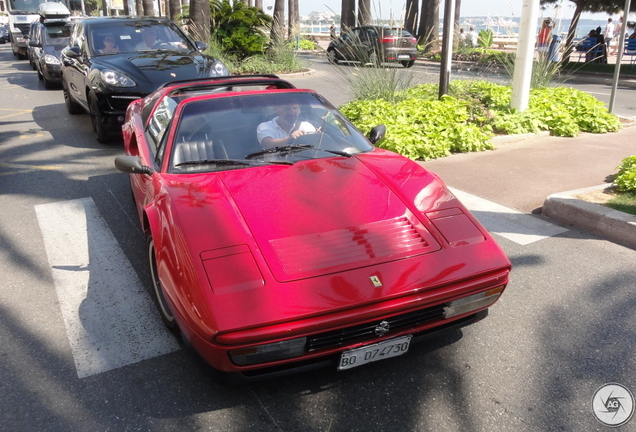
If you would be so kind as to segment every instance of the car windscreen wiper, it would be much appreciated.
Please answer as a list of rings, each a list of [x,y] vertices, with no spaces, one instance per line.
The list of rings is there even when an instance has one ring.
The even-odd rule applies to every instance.
[[[249,154],[245,156],[246,159],[267,154],[276,153],[280,152],[281,153],[297,151],[310,149],[315,150],[326,152],[337,155],[351,158],[352,154],[346,152],[335,150],[320,149],[315,146],[309,145],[286,145],[284,146],[280,146]]]
[[[282,146],[278,146],[249,154],[245,156],[246,159],[267,154],[276,153],[281,153],[299,151],[311,148],[313,147],[310,145],[286,145]]]
[[[294,163],[287,161],[247,161],[231,159],[206,159],[204,160],[185,161],[175,165],[175,167],[185,166],[190,165],[201,165],[206,164],[221,165],[225,166],[230,165],[237,165],[252,166],[256,164],[260,165],[279,164],[291,165]]]

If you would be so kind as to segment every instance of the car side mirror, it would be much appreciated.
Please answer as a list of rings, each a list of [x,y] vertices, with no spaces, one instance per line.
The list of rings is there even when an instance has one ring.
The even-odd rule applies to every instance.
[[[383,140],[385,138],[386,130],[386,126],[383,124],[373,127],[369,134],[368,138],[372,144],[376,144]]]
[[[204,49],[207,49],[207,44],[204,43],[200,41],[195,41],[195,45],[197,49],[197,50],[202,52],[206,50]]]
[[[134,156],[120,155],[115,158],[115,165],[118,170],[124,172],[135,174],[144,174],[151,175],[153,172],[152,168],[142,165],[140,157]]]
[[[81,51],[79,47],[73,46],[75,47],[65,48],[62,52],[63,55],[69,58],[75,59],[80,57],[81,55]]]
[[[29,46],[34,47],[41,47],[41,44],[36,40],[29,40]]]

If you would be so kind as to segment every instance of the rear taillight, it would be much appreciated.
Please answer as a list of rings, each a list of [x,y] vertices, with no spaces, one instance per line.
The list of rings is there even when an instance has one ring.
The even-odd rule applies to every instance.
[[[396,40],[396,38],[392,37],[384,37],[381,39],[381,43],[394,43]]]
[[[413,37],[412,39],[411,37],[411,42],[415,44],[417,43],[417,39]]]

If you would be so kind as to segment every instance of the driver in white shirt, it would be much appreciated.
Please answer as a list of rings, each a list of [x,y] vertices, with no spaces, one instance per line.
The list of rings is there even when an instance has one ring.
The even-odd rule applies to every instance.
[[[278,116],[271,120],[260,124],[257,128],[257,137],[261,146],[265,149],[291,144],[296,138],[307,133],[317,132],[316,128],[311,123],[304,121],[299,121],[300,107],[298,104],[290,104],[276,107],[276,112]]]

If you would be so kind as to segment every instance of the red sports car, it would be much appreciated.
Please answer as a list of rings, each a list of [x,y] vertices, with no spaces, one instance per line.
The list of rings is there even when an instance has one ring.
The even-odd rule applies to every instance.
[[[147,253],[154,289],[162,318],[215,369],[249,379],[328,365],[341,370],[404,354],[415,341],[482,320],[508,284],[511,264],[497,243],[436,176],[408,158],[372,146],[384,137],[385,126],[375,127],[366,138],[316,91],[298,89],[275,76],[246,76],[169,83],[143,99],[130,103],[123,129],[126,156],[117,156],[116,168],[129,174],[140,222],[147,237]]]

